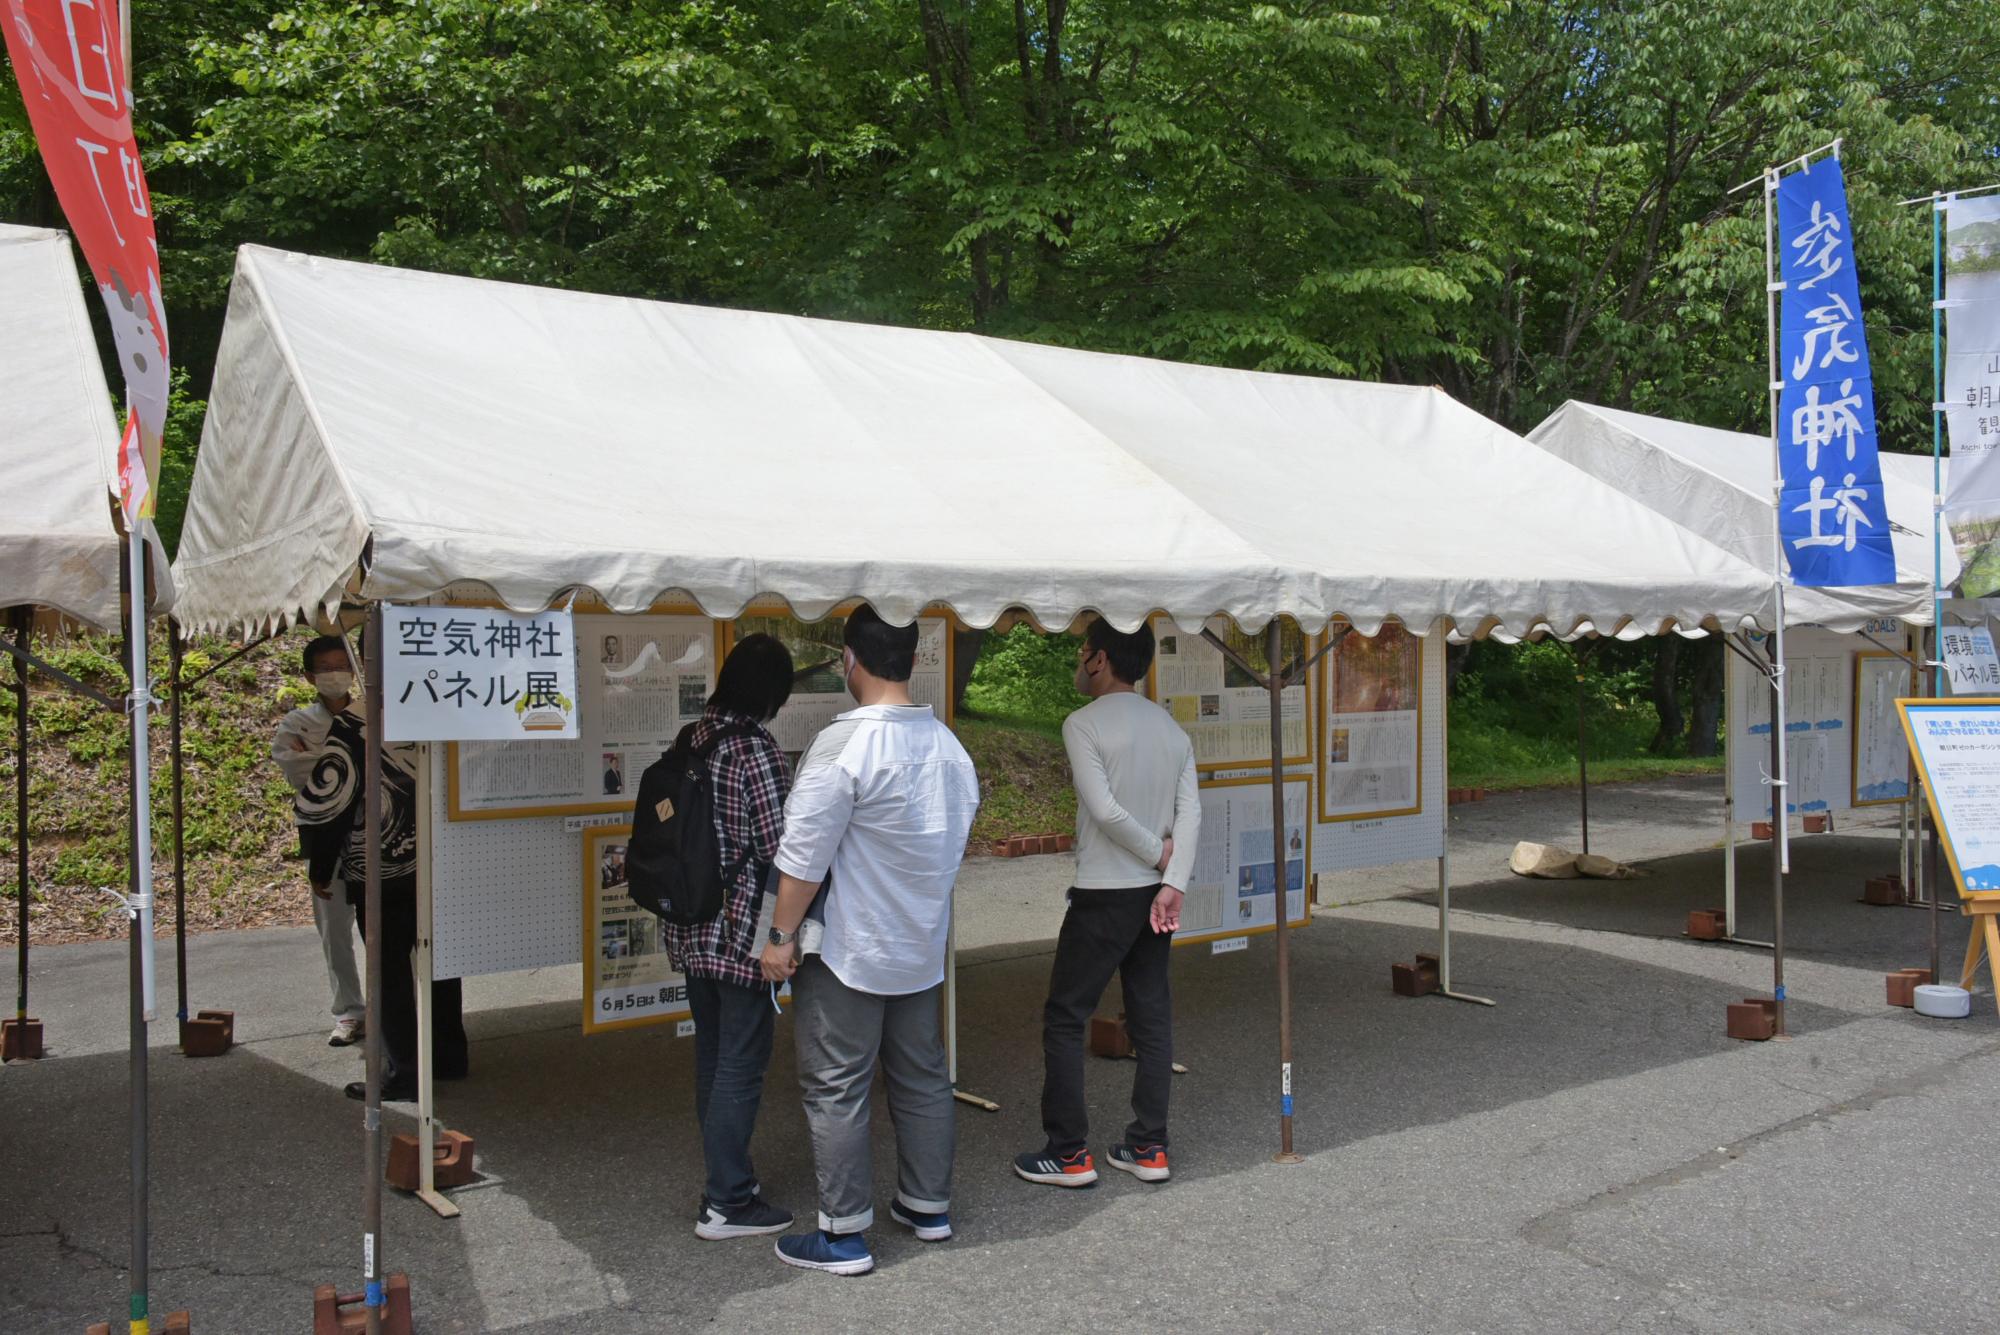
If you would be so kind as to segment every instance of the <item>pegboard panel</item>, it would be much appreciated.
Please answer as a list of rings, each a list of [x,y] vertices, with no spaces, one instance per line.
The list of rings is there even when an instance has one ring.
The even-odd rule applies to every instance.
[[[1422,717],[1421,721],[1420,810],[1410,814],[1369,819],[1317,823],[1312,841],[1313,870],[1327,872],[1359,869],[1442,856],[1446,808],[1445,647],[1442,631],[1435,628],[1421,639]]]
[[[429,746],[431,773],[429,811],[432,863],[434,977],[443,978],[473,976],[580,962],[582,929],[582,831],[566,831],[564,816],[454,822],[447,818],[446,746]]]
[[[1788,628],[1785,634],[1787,709],[1787,806],[1791,815],[1844,809],[1851,804],[1855,704],[1854,661],[1856,652],[1878,650],[1878,642],[1898,649],[1908,646],[1908,632],[1894,622],[1870,626],[1872,638],[1815,627]],[[1770,765],[1771,691],[1765,678],[1736,654],[1729,655],[1726,729],[1730,783],[1737,821],[1768,820],[1771,804],[1765,777]]]

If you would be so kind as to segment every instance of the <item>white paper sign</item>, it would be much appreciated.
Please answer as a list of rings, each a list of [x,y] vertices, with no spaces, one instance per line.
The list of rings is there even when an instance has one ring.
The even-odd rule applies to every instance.
[[[1935,704],[1912,702],[1902,705],[1925,779],[1928,798],[1941,828],[1962,893],[2000,890],[2000,706],[1982,703]]]
[[[454,607],[403,607],[384,605],[383,688],[385,737],[391,741],[433,741],[575,739],[578,735],[576,655],[572,617],[566,610],[522,615],[503,610]]]
[[[2000,658],[1996,658],[1995,647],[1990,629],[1984,626],[1971,627],[1946,625],[1939,634],[1939,641],[1948,689],[1952,695],[1990,694],[2000,690]]]

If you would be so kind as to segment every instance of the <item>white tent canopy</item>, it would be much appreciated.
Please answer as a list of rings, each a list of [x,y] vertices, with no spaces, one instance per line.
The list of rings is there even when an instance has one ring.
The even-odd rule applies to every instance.
[[[1528,438],[1556,456],[1586,470],[1671,520],[1701,533],[1743,559],[1769,571],[1773,557],[1774,502],[1771,497],[1771,439],[1571,401],[1535,428]],[[1852,632],[1874,619],[1893,618],[1927,626],[1932,617],[1932,460],[1883,452],[1881,457],[1885,500],[1897,569],[1896,584],[1833,589],[1786,587],[1786,622]],[[1945,585],[1955,582],[1960,566],[1947,533],[1943,547]]]
[[[806,618],[858,596],[898,621],[937,601],[980,626],[1017,604],[1054,627],[1091,608],[1128,627],[1158,609],[1189,626],[1222,611],[1250,630],[1283,613],[1313,631],[1338,614],[1370,632],[1391,616],[1421,632],[1442,617],[1457,633],[1687,628],[1769,621],[1773,581],[1757,569],[1432,390],[1213,369],[929,332],[605,297],[337,262],[246,246],[240,253],[178,565],[183,620],[192,627],[253,629],[322,611],[345,594],[410,601],[474,579],[516,610],[543,606],[580,587],[623,612],[681,596],[726,619],[760,596],[781,596]]]
[[[120,615],[121,539],[112,519],[116,495],[118,428],[68,238],[58,231],[0,225],[0,606],[33,605],[51,607],[98,627],[116,626]],[[155,543],[155,611],[172,602],[164,554]]]

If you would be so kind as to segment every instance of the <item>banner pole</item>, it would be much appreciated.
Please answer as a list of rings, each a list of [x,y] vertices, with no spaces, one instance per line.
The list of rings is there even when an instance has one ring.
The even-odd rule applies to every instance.
[[[147,641],[147,554],[142,521],[127,520],[127,559],[122,577],[127,611],[126,648],[130,676],[128,754],[131,787],[127,913],[130,920],[128,998],[130,1255],[129,1266],[129,1327],[132,1335],[146,1335],[149,1330],[149,1188],[148,1025],[153,1009],[151,970],[152,942],[150,843]]]
[[[1772,459],[1772,517],[1774,597],[1774,624],[1771,635],[1770,678],[1773,701],[1771,756],[1772,889],[1774,921],[1773,946],[1774,1035],[1786,1036],[1785,952],[1783,922],[1784,875],[1788,868],[1789,820],[1786,771],[1785,610],[1784,602],[1785,568],[1781,515],[1783,488],[1780,411],[1781,373],[1778,343],[1778,282],[1775,253],[1777,169],[1767,169],[1764,179],[1767,312],[1767,380],[1771,427]]]
[[[1293,1131],[1291,987],[1290,968],[1288,868],[1285,845],[1283,706],[1284,671],[1281,619],[1273,614],[1267,629],[1266,680],[1269,702],[1271,746],[1275,915],[1281,1078],[1281,1149],[1274,1159],[1282,1164],[1303,1162],[1294,1150]]]
[[[1943,201],[1935,191],[1932,196],[1933,284],[1932,319],[1933,349],[1933,602],[1931,670],[1931,696],[1942,696],[1941,676],[1937,663],[1941,660],[1942,548],[1943,506],[1942,454],[1943,420],[1942,303],[1944,298],[1942,268]],[[1941,888],[1937,880],[1938,854],[1938,832],[1934,820],[1930,827],[1927,855],[1930,898],[1930,976],[1933,983],[1940,981],[1940,932],[1938,901]],[[1914,790],[1910,798],[1921,822],[1923,809],[1916,804]]]
[[[18,907],[17,960],[17,1019],[25,1022],[29,1015],[30,917],[29,780],[28,763],[30,743],[30,694],[27,659],[19,657],[13,659],[16,700],[16,844]],[[29,648],[33,617],[32,608],[24,605],[12,610],[15,645],[24,652]]]

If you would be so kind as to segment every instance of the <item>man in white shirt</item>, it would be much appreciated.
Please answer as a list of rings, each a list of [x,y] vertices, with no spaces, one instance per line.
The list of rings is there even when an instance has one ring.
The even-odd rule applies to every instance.
[[[329,736],[338,725],[359,731],[363,723],[352,707],[353,670],[344,639],[323,635],[310,642],[303,653],[304,674],[315,690],[314,702],[287,713],[272,739],[271,756],[295,791],[295,816],[307,862],[315,918],[330,986],[335,1023],[328,1040],[330,1046],[350,1046],[364,1035],[366,1008],[354,947],[356,917],[339,874],[339,856],[348,838],[359,793],[352,774],[343,766],[327,764]]]
[[[1134,1119],[1106,1155],[1110,1165],[1147,1182],[1168,1179],[1167,1118],[1172,1074],[1170,948],[1196,851],[1200,814],[1197,768],[1189,738],[1165,710],[1134,690],[1152,664],[1155,646],[1149,626],[1126,634],[1100,619],[1091,623],[1080,651],[1075,684],[1092,701],[1066,718],[1062,731],[1078,798],[1076,843],[1077,876],[1061,928],[1044,1013],[1045,1080],[1042,1103],[1046,1147],[1016,1157],[1014,1170],[1025,1180],[1065,1187],[1089,1187],[1099,1177],[1089,1149],[1083,1074],[1083,1031],[1114,971],[1120,975],[1127,1029],[1138,1057],[1132,1096]]]
[[[927,1242],[951,1237],[948,1214],[956,1131],[954,1102],[938,1015],[953,889],[980,795],[972,762],[947,726],[908,693],[919,633],[917,626],[891,627],[865,604],[845,620],[843,662],[846,686],[861,707],[838,716],[815,740],[795,776],[775,865],[781,880],[762,966],[768,981],[793,983],[795,1037],[805,1110],[813,1142],[820,1198],[819,1229],[778,1239],[777,1253],[787,1264],[844,1275],[867,1273],[874,1265],[863,1231],[873,1224],[869,1096],[879,1062],[896,1134],[900,1183],[889,1215]]]

